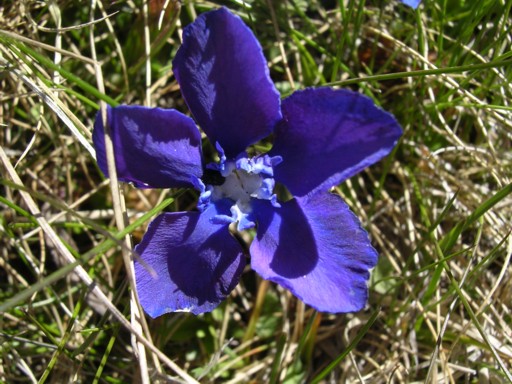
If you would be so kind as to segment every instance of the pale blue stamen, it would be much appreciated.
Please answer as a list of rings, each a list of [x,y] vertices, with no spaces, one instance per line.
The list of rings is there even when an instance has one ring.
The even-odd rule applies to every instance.
[[[207,165],[209,169],[217,170],[226,179],[222,185],[207,185],[200,189],[201,192],[198,204],[199,209],[202,210],[210,203],[225,199],[231,200],[233,204],[230,210],[232,216],[222,215],[218,215],[214,217],[215,222],[238,222],[237,227],[239,231],[245,230],[255,226],[255,222],[253,217],[252,202],[255,199],[260,199],[267,200],[275,207],[281,207],[273,191],[275,184],[273,177],[273,167],[281,162],[282,158],[278,156],[272,157],[267,155],[250,158],[244,153],[236,159],[232,161],[227,161],[221,149],[218,148],[221,159],[220,163]]]

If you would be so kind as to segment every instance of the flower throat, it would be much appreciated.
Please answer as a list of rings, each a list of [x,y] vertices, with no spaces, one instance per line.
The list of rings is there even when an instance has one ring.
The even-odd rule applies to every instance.
[[[211,203],[227,199],[234,203],[230,208],[231,216],[221,215],[216,216],[216,221],[229,222],[237,222],[239,231],[255,227],[255,222],[252,216],[252,201],[256,199],[269,200],[273,206],[279,207],[276,196],[273,191],[275,185],[273,168],[283,160],[280,156],[272,157],[266,155],[250,158],[244,153],[240,155],[234,161],[227,161],[221,152],[221,163],[213,163],[208,165],[203,177],[205,188],[199,197],[198,208],[202,210]]]

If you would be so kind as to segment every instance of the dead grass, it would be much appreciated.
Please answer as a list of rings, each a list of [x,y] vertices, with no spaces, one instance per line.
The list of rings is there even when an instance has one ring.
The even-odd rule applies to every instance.
[[[131,2],[93,2],[94,6],[63,1],[42,3],[30,0],[0,4],[0,152],[2,175],[0,202],[0,273],[2,318],[0,322],[0,382],[198,382],[453,383],[498,383],[512,381],[512,294],[511,183],[511,68],[507,62],[510,51],[510,3],[484,0],[478,10],[468,3],[446,6],[427,0],[417,13],[397,3],[346,6],[343,10],[314,0],[306,11],[302,2],[255,1],[248,10],[235,1],[227,2],[230,9],[252,17],[247,21],[261,41],[280,91],[358,78],[354,88],[371,96],[402,123],[405,133],[394,155],[337,188],[363,222],[382,257],[373,274],[368,310],[348,315],[317,314],[283,290],[247,271],[231,298],[212,314],[196,317],[176,313],[146,323],[131,293],[129,232],[137,242],[147,222],[161,209],[182,210],[194,208],[195,195],[173,191],[141,191],[103,179],[96,165],[90,141],[92,122],[100,104],[116,102],[185,108],[169,65],[180,40],[181,27],[197,13],[213,6],[213,2],[184,2],[178,19],[176,1],[169,2],[162,31],[155,27],[165,1],[151,1],[147,7]],[[372,77],[387,73],[440,69],[436,74],[381,81]],[[497,63],[487,70],[446,73],[444,67]]]

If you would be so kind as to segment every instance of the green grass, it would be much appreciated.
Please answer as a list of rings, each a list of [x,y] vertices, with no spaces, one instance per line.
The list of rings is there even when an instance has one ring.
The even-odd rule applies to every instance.
[[[171,1],[158,29],[163,1],[150,1],[146,8],[139,1],[97,2],[94,10],[89,2],[4,1],[0,7],[0,312],[0,382],[93,383],[161,382],[242,383],[385,383],[435,382],[450,383],[512,382],[512,266],[512,226],[512,77],[511,0],[425,0],[416,12],[397,1],[316,0],[190,1]],[[193,209],[196,197],[192,192],[142,190],[104,180],[95,162],[91,141],[92,124],[101,102],[150,105],[187,110],[169,64],[180,44],[181,29],[200,13],[222,5],[243,17],[263,46],[272,77],[283,96],[303,87],[327,85],[350,88],[372,97],[378,105],[395,115],[405,133],[391,156],[335,188],[362,221],[381,257],[372,275],[368,308],[358,313],[342,315],[319,314],[274,284],[263,281],[249,268],[228,300],[208,315],[171,314],[152,320],[137,317],[139,309],[131,294],[131,242],[139,242],[149,220],[163,210],[176,211]]]

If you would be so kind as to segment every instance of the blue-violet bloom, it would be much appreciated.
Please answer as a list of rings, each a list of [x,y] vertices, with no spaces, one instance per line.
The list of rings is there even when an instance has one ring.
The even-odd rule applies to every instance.
[[[173,61],[173,70],[184,98],[195,120],[218,150],[220,162],[203,165],[200,132],[191,118],[175,110],[134,106],[108,107],[107,121],[112,136],[118,179],[142,188],[192,187],[199,192],[198,211],[163,213],[151,222],[141,242],[135,249],[143,262],[135,261],[135,276],[140,301],[145,311],[152,317],[175,311],[185,311],[197,314],[213,310],[237,285],[246,262],[241,245],[230,233],[228,226],[235,222],[239,231],[255,227],[256,235],[250,247],[251,267],[264,278],[276,282],[319,311],[335,313],[357,311],[364,307],[367,301],[369,272],[376,264],[378,256],[359,221],[339,196],[329,193],[329,189],[381,159],[391,151],[402,132],[393,116],[375,106],[369,98],[351,91],[323,88],[299,90],[282,101],[270,78],[267,64],[258,41],[241,19],[224,8],[202,14],[183,30],[183,42]],[[95,122],[93,137],[100,169],[107,175],[103,122],[99,114]],[[268,153],[249,157],[245,148],[273,133],[273,147]],[[285,186],[293,197],[287,201],[279,201],[274,192],[275,183]]]
[[[403,3],[415,9],[418,7],[421,1],[422,0],[401,0]]]

